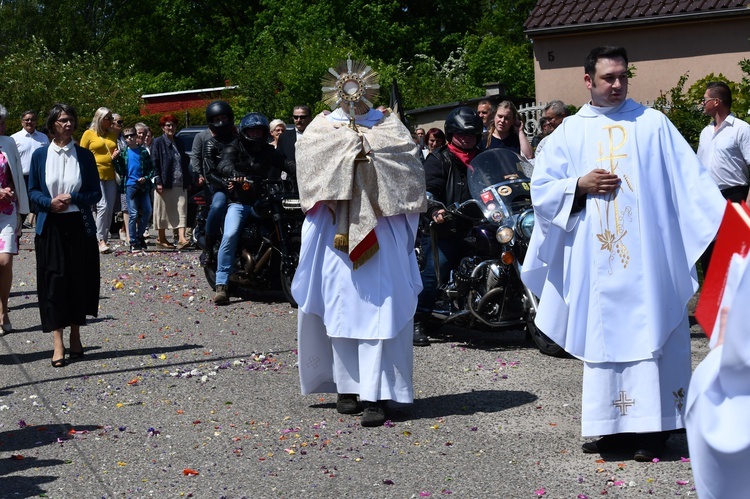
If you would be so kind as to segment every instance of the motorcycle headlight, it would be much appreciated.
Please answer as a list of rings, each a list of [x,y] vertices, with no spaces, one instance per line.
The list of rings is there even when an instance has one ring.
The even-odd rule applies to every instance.
[[[530,239],[535,223],[535,217],[533,211],[528,211],[521,216],[519,220],[518,225],[520,231],[524,238]]]
[[[496,233],[496,238],[499,243],[505,244],[509,242],[513,239],[514,233],[513,229],[509,227],[505,226],[499,228]]]

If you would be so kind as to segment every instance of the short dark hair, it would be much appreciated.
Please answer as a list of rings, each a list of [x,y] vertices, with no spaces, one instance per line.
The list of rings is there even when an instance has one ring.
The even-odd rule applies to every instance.
[[[303,110],[306,114],[307,116],[311,116],[312,113],[310,107],[306,105],[298,105],[293,108],[293,113],[295,109],[296,110]]]
[[[721,81],[713,81],[707,83],[706,88],[710,93],[711,96],[720,99],[727,107],[731,109],[732,99],[731,89],[729,87],[725,82]]]
[[[38,113],[34,110],[25,110],[20,116],[21,119],[23,119],[23,117],[29,114],[33,114],[36,117],[38,117]]]
[[[618,58],[622,58],[627,66],[629,61],[625,48],[621,47],[605,46],[597,47],[591,50],[586,57],[584,63],[584,69],[586,74],[593,78],[595,74],[595,66],[599,59],[605,58],[609,59]]]
[[[78,119],[77,113],[74,107],[63,103],[55,103],[51,109],[46,122],[46,126],[48,130],[53,131],[55,123],[62,113],[66,113],[71,119],[73,123],[73,130],[77,129]]]
[[[440,139],[444,143],[446,142],[446,138],[445,134],[442,129],[436,128],[432,128],[427,131],[425,138],[427,140],[429,140],[430,136],[435,136],[435,138]]]

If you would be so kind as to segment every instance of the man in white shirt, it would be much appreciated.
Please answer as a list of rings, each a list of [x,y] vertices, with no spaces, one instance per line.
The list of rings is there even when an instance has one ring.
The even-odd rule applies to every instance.
[[[697,156],[710,173],[725,199],[735,202],[745,201],[750,203],[749,187],[750,145],[750,125],[744,121],[737,118],[731,113],[732,96],[731,91],[726,83],[718,81],[708,83],[701,104],[704,113],[713,119],[701,132]],[[701,258],[702,267],[705,275],[708,269],[713,247],[713,243],[704,253]]]
[[[708,83],[701,104],[704,113],[712,118],[712,122],[701,131],[698,153],[699,158],[716,182],[725,198],[737,202],[743,200],[750,202],[748,194],[748,168],[750,164],[750,124],[735,117],[731,112],[732,95],[730,89],[726,83],[719,81]]]
[[[20,155],[24,180],[28,191],[28,186],[31,158],[34,151],[41,147],[45,147],[49,145],[49,140],[47,135],[36,130],[38,116],[34,110],[27,110],[22,113],[21,118],[22,129],[11,136],[15,142]],[[30,212],[23,224],[24,228],[29,228],[33,227],[35,220],[35,207],[32,202],[30,205]]]

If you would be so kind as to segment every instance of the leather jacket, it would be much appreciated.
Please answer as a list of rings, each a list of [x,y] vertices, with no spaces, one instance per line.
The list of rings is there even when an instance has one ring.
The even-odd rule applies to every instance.
[[[203,161],[203,172],[207,182],[213,192],[222,191],[226,191],[226,181],[219,173],[218,168],[223,152],[227,145],[233,141],[233,137],[230,135],[226,136],[215,136],[203,143],[203,149],[202,153]]]
[[[435,200],[439,201],[447,206],[465,201],[471,198],[467,183],[467,169],[457,157],[449,151],[448,146],[444,145],[436,151],[428,155],[424,163],[426,186],[426,191],[432,194]],[[438,225],[438,233],[442,235],[456,231],[455,221],[451,223],[445,223]],[[438,207],[429,207],[427,213],[427,219],[431,220],[434,213],[441,208]],[[458,223],[464,225],[463,221]]]
[[[225,179],[244,177],[252,182],[252,186],[244,192],[239,188],[235,187],[228,197],[229,202],[240,202],[244,204],[251,204],[261,195],[261,180],[280,178],[281,170],[290,173],[284,163],[283,156],[277,153],[271,144],[261,144],[259,150],[252,151],[237,137],[224,147],[221,158],[216,170],[219,177]]]

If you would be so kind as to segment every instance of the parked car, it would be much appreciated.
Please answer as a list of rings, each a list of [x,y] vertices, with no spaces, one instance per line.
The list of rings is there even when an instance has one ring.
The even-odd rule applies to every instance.
[[[176,133],[175,137],[180,141],[183,146],[186,152],[190,157],[192,154],[192,147],[195,136],[208,128],[207,125],[200,125],[196,126],[191,126],[181,129]]]

